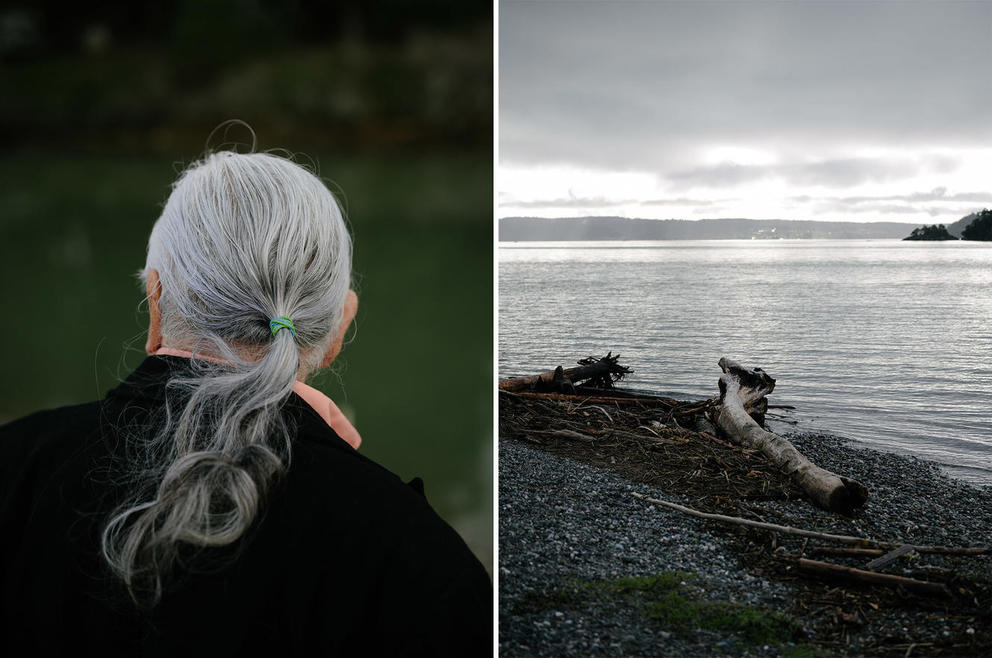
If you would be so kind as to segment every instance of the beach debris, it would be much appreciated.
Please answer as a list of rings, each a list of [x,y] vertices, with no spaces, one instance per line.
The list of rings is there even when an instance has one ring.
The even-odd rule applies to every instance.
[[[868,496],[867,488],[857,481],[828,471],[814,464],[802,454],[786,439],[763,428],[764,415],[768,408],[766,396],[774,390],[775,380],[760,368],[747,369],[736,362],[724,357],[718,361],[724,373],[719,380],[720,397],[718,406],[712,415],[715,423],[730,439],[742,445],[759,449],[782,472],[788,475],[815,504],[826,510],[847,514],[864,504]]]
[[[839,579],[863,584],[878,585],[896,588],[900,588],[912,593],[927,596],[946,597],[950,598],[954,595],[945,584],[921,580],[819,561],[802,558],[798,558],[798,567],[800,572],[823,579]]]
[[[851,557],[880,557],[886,555],[888,550],[880,548],[817,547],[810,547],[810,553]],[[951,555],[979,555],[992,554],[992,548],[986,547],[963,547],[941,546],[921,546],[909,545],[914,552],[921,553]]]
[[[675,510],[691,516],[723,523],[753,528],[791,535],[844,544],[858,544],[857,548],[831,549],[827,547],[813,547],[812,552],[830,552],[847,556],[882,556],[869,563],[865,570],[801,557],[807,548],[805,544],[799,556],[791,555],[780,548],[774,553],[777,557],[789,560],[797,565],[800,573],[822,579],[840,579],[865,584],[901,588],[911,593],[927,596],[951,597],[953,592],[944,584],[883,573],[875,570],[910,552],[968,555],[988,554],[992,549],[985,547],[961,547],[923,546],[852,536],[833,534],[719,514],[703,512],[683,505],[650,497],[637,492],[631,492],[634,497],[658,506]],[[881,548],[871,549],[867,545],[888,548],[887,552]]]
[[[881,490],[874,500],[847,518],[789,502],[810,498],[758,448],[737,442],[712,423],[721,404],[720,398],[683,400],[619,388],[603,389],[579,385],[557,389],[499,390],[499,442],[525,442],[551,454],[562,455],[619,475],[632,484],[621,494],[626,498],[638,484],[651,488],[653,495],[676,499],[701,512],[726,517],[783,524],[755,528],[728,523],[712,528],[715,534],[729,537],[749,575],[787,583],[795,589],[792,613],[802,616],[820,648],[848,648],[857,637],[867,655],[890,655],[894,649],[933,656],[987,655],[992,642],[992,586],[987,567],[992,547],[959,545],[907,545],[918,526],[897,521],[919,509],[914,502],[892,509],[891,491]],[[833,441],[825,436],[800,435],[792,439],[812,457],[833,469],[842,470],[853,452],[846,447],[834,458],[827,456]],[[934,586],[917,586],[898,581],[872,582],[855,573],[814,567],[818,561],[883,576],[893,574]],[[823,528],[823,537],[864,534],[890,535],[882,540],[856,536],[851,544],[774,530],[778,528]],[[919,470],[903,473],[900,458],[888,457],[871,465],[895,463],[896,474],[887,466],[876,471],[889,479],[919,475]],[[873,570],[866,564],[905,545],[913,546],[900,560]],[[954,542],[929,524],[914,541]],[[594,489],[581,494],[599,511],[609,500]],[[760,418],[762,403],[747,408]],[[581,524],[596,526],[587,515],[581,515]],[[850,468],[866,473],[864,462]],[[790,406],[766,404],[768,410]],[[801,569],[799,559],[811,558]],[[613,527],[616,518],[603,519]],[[937,636],[935,643],[919,642]]]
[[[561,401],[567,404],[564,415],[556,408],[540,407],[563,426],[552,428],[578,432],[589,439],[579,439],[574,435],[557,435],[562,438],[590,443],[602,439],[625,440],[640,450],[658,448],[659,439],[670,440],[673,433],[683,438],[689,436],[728,447],[732,444],[760,453],[771,463],[771,468],[743,470],[744,479],[760,474],[769,477],[772,470],[787,479],[816,505],[827,510],[847,514],[865,503],[868,493],[866,487],[854,480],[828,471],[816,465],[794,448],[788,440],[764,428],[765,415],[770,407],[766,397],[774,390],[775,380],[760,368],[748,369],[725,357],[718,362],[724,373],[719,380],[720,397],[693,402],[681,402],[668,398],[619,390],[613,386],[633,370],[618,363],[620,356],[610,352],[604,357],[591,356],[578,361],[578,367],[566,369],[560,366],[554,370],[534,375],[506,379],[499,382],[500,393],[534,400]],[[572,421],[571,410],[576,404],[600,413],[599,428],[591,428],[586,414]],[[516,431],[526,436],[525,440],[535,443],[534,430],[549,429],[543,425],[537,428],[517,427]],[[726,463],[725,455],[704,456],[704,463],[709,465]],[[633,418],[639,410],[661,410],[658,416]],[[719,470],[728,485],[736,485],[729,476],[737,469],[723,468]],[[705,475],[705,468],[690,471],[689,480]],[[616,413],[621,408],[633,413]],[[750,489],[734,486],[738,492]]]
[[[879,567],[908,552],[965,555],[980,555],[992,553],[992,547],[958,547],[915,545],[901,542],[827,533],[721,514],[705,512],[675,503],[647,496],[637,492],[631,492],[634,497],[658,506],[675,510],[699,518],[735,525],[750,527],[779,533],[816,539],[843,544],[858,544],[855,548],[812,547],[810,551],[849,556],[878,556],[893,557],[880,564],[878,559],[868,564],[869,568]],[[867,548],[872,545],[879,548]]]
[[[746,526],[786,534],[813,538],[848,544],[878,544],[883,543],[861,537],[849,536],[813,531],[782,525],[719,514],[707,513],[678,504],[646,496],[637,492],[632,492],[633,496],[658,506],[670,508],[695,517],[737,525]]]
[[[507,391],[544,390],[573,390],[578,385],[583,384],[587,386],[602,389],[613,389],[613,385],[633,370],[617,363],[621,355],[610,352],[602,358],[591,356],[578,361],[578,367],[566,369],[559,365],[555,370],[535,375],[507,379],[499,381],[499,389]]]
[[[633,392],[617,388],[605,389],[581,385],[560,393],[526,390],[510,391],[505,379],[499,387],[499,436],[539,446],[545,450],[608,468],[640,482],[662,485],[671,491],[704,498],[721,512],[735,500],[787,500],[801,498],[805,495],[786,477],[778,472],[759,451],[733,444],[716,436],[719,431],[704,418],[720,404],[716,398],[683,401],[639,391]],[[538,376],[528,378],[537,387]],[[594,356],[583,361],[601,361]],[[617,357],[609,353],[610,361],[614,361]]]
[[[880,568],[895,561],[900,557],[909,553],[914,552],[914,547],[911,545],[905,544],[873,560],[867,564],[867,569],[872,570]]]

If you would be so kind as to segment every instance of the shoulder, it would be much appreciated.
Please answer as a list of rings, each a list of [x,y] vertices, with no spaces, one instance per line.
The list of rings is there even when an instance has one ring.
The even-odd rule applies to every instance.
[[[321,437],[302,437],[294,449],[293,462],[286,477],[285,494],[276,517],[286,514],[294,518],[291,525],[317,537],[301,542],[309,569],[316,562],[323,563],[313,576],[333,582],[336,590],[348,591],[353,578],[355,596],[367,613],[362,622],[371,633],[405,637],[402,653],[419,646],[428,655],[448,654],[475,655],[480,647],[491,649],[492,586],[488,573],[455,530],[435,512],[416,483],[407,484],[390,471],[356,451],[339,449],[336,443],[313,440]]]
[[[290,494],[318,521],[346,517],[357,531],[365,531],[382,541],[394,541],[401,537],[407,549],[413,549],[422,543],[464,546],[464,542],[429,504],[419,480],[408,484],[388,469],[338,440],[328,431],[328,436],[301,436],[295,445],[286,484]]]
[[[101,405],[98,401],[89,403],[39,411],[7,423],[0,426],[0,453],[6,469],[25,459],[37,459],[77,450],[85,443],[85,439],[99,433],[101,413]]]
[[[22,542],[4,547],[3,554],[7,555],[12,551],[24,551],[28,543],[42,540],[50,543],[64,541],[66,535],[51,534],[51,528],[63,528],[74,519],[75,510],[90,509],[98,500],[89,476],[95,473],[107,451],[100,432],[100,406],[98,402],[37,412],[0,426],[0,534],[21,537]],[[43,523],[32,522],[32,519],[46,519]]]

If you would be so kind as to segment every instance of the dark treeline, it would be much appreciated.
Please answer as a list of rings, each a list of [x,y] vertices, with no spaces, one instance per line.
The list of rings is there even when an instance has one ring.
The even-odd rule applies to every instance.
[[[9,149],[119,151],[155,149],[166,152],[196,150],[211,129],[230,117],[247,120],[269,145],[311,149],[438,148],[489,152],[492,138],[492,4],[487,2],[465,2],[384,0],[333,2],[310,0],[177,0],[159,3],[91,2],[62,4],[50,0],[0,8],[0,98],[0,138]]]
[[[348,35],[379,42],[397,40],[417,29],[455,31],[491,23],[491,3],[481,1],[451,2],[447,0],[329,0],[168,0],[163,2],[145,3],[99,0],[82,3],[66,3],[59,0],[43,0],[36,2],[8,3],[3,11],[5,38],[0,41],[0,55],[6,59],[72,52],[78,48],[82,31],[97,26],[111,33],[115,41],[123,44],[176,43],[195,37],[207,37],[203,48],[238,46],[255,49],[291,44],[315,44]]]
[[[988,241],[992,241],[992,210],[983,209],[975,218],[962,232],[962,236],[965,240]]]
[[[927,225],[913,229],[910,235],[903,240],[911,241],[932,241],[957,240],[958,238],[950,234],[944,224]]]
[[[905,240],[915,240],[934,241],[951,240],[992,241],[992,210],[984,209],[966,216],[949,226],[942,224],[917,227]]]

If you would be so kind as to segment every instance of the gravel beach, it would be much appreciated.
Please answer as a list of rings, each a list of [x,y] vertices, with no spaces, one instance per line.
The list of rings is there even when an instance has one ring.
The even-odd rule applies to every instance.
[[[745,555],[748,538],[736,529],[652,505],[632,496],[634,492],[693,507],[693,500],[658,487],[630,481],[616,473],[502,438],[499,445],[499,644],[501,656],[739,656],[902,655],[983,655],[992,642],[992,603],[982,588],[965,614],[953,614],[953,602],[901,606],[899,595],[882,592],[877,600],[849,595],[838,586],[768,573]],[[923,545],[982,546],[992,545],[992,487],[974,487],[946,477],[934,464],[909,457],[849,446],[842,438],[795,433],[787,437],[816,464],[859,480],[870,488],[869,502],[851,518],[823,512],[804,500],[747,501],[752,518],[808,529]],[[992,555],[956,557],[913,554],[886,569],[894,574],[956,573],[987,583],[992,567]],[[687,609],[686,600],[699,609],[768,614],[772,641],[750,630],[754,624],[699,624],[680,612],[657,607],[659,599]],[[775,539],[786,552],[797,555],[805,548],[802,538]],[[843,638],[822,631],[828,619],[834,632],[843,619]],[[664,585],[645,579],[666,573]],[[867,560],[845,562],[861,567]]]

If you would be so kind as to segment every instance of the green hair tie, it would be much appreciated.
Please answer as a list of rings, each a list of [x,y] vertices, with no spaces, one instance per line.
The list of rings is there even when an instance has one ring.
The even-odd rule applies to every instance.
[[[269,325],[273,338],[283,328],[289,329],[294,338],[296,338],[295,327],[291,319],[287,317],[278,317],[270,320]]]

